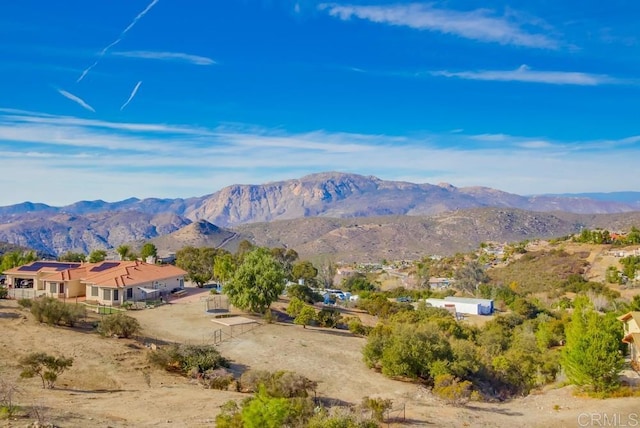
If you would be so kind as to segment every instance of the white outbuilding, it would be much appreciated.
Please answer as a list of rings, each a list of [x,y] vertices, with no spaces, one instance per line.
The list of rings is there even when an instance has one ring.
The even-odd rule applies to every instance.
[[[434,298],[425,299],[425,303],[430,306],[449,309],[453,306],[456,313],[480,315],[491,315],[493,312],[493,300],[487,299],[466,298],[449,296],[442,299],[432,299]]]

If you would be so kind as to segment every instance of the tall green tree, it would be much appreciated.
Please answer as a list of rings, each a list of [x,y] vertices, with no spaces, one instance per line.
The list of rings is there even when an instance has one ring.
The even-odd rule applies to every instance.
[[[305,285],[313,285],[318,274],[318,269],[309,261],[300,261],[293,264],[292,268],[292,272],[291,279],[294,281],[303,280]]]
[[[153,243],[149,242],[146,242],[142,247],[140,253],[141,259],[145,260],[149,257],[157,257],[157,248]]]
[[[91,263],[96,263],[101,262],[105,260],[107,256],[107,252],[106,251],[101,249],[96,249],[98,250],[94,250],[89,254],[88,261]]]
[[[619,376],[623,366],[623,359],[620,349],[622,333],[619,323],[612,314],[602,315],[595,311],[592,305],[587,298],[580,296],[574,301],[574,310],[569,324],[566,330],[566,345],[562,351],[561,363],[570,381],[574,384],[597,392],[613,390],[619,385]]]
[[[0,273],[10,269],[26,264],[30,263],[37,260],[37,255],[35,251],[14,251],[6,253],[2,256],[2,261],[0,264]]]
[[[214,277],[223,285],[227,283],[232,277],[235,271],[236,267],[236,263],[233,255],[228,252],[224,251],[223,253],[218,255],[215,260],[214,269]]]
[[[176,265],[184,270],[188,273],[187,278],[201,288],[214,277],[214,267],[216,260],[216,249],[204,247],[198,248],[189,246],[183,248],[176,253]]]
[[[246,254],[242,262],[235,272],[232,278],[224,289],[231,303],[238,308],[257,313],[264,313],[284,290],[285,274],[283,267],[273,256],[269,249],[259,247]]]
[[[133,257],[133,253],[130,246],[124,244],[119,246],[116,250],[119,255],[121,260],[129,260]]]
[[[296,280],[292,276],[292,271],[294,262],[298,259],[299,255],[295,250],[291,249],[287,249],[280,247],[274,247],[276,248],[271,248],[271,252],[274,257],[283,267],[287,279]]]

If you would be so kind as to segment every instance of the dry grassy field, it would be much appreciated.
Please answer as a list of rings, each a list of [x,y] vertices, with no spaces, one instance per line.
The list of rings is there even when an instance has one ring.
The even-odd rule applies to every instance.
[[[103,338],[90,331],[52,327],[38,324],[13,301],[0,301],[0,377],[3,382],[16,384],[21,390],[16,400],[26,411],[35,407],[43,420],[61,427],[158,427],[190,427],[213,426],[221,404],[231,399],[240,399],[246,396],[240,393],[205,389],[185,378],[151,368],[146,361],[148,339],[143,341]],[[218,346],[222,354],[233,361],[232,368],[237,374],[249,368],[275,370],[293,370],[319,382],[317,393],[324,401],[340,405],[358,404],[364,396],[391,398],[394,404],[392,416],[405,419],[389,426],[500,427],[520,426],[525,427],[580,426],[587,414],[606,414],[629,418],[640,411],[637,398],[601,400],[574,397],[570,387],[551,389],[505,403],[474,403],[465,407],[455,407],[443,404],[421,386],[389,379],[367,368],[362,361],[361,350],[365,340],[339,330],[300,327],[285,323],[262,324],[241,334],[237,331]],[[201,300],[207,291],[192,290],[189,296],[157,308],[131,312],[142,324],[144,336],[154,342],[169,341],[196,343],[212,343],[214,330],[218,329]],[[18,358],[32,351],[40,351],[74,357],[73,367],[61,375],[55,389],[43,390],[38,379],[19,379]],[[0,426],[24,427],[35,418],[20,416],[14,420],[0,420]],[[277,310],[283,303],[273,305]]]

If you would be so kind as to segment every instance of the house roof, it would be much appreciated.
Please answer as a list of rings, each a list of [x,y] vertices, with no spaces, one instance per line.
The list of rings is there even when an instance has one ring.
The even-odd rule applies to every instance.
[[[465,303],[474,304],[491,305],[493,304],[493,300],[489,299],[485,299],[469,298],[461,297],[447,296],[443,299],[448,302]]]
[[[173,265],[159,265],[136,261],[129,261],[127,262],[117,262],[117,265],[100,271],[88,271],[82,279],[83,282],[95,285],[101,287],[118,288],[134,286],[178,276],[185,276],[187,272]]]
[[[628,322],[629,318],[635,320],[638,325],[640,326],[640,311],[633,311],[625,314],[617,318],[621,321],[624,322]]]
[[[82,265],[62,270],[41,277],[45,281],[59,281],[81,280],[84,278],[95,273],[102,272],[119,267],[121,264],[130,262],[128,262],[110,260],[94,263],[83,263]]]
[[[21,266],[15,267],[4,272],[6,274],[14,275],[23,274],[35,274],[39,272],[55,272],[78,267],[81,266],[81,263],[69,262],[47,261],[36,261]]]

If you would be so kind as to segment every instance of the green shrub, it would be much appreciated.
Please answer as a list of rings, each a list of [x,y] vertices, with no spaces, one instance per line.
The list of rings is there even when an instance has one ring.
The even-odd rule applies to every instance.
[[[461,381],[450,374],[442,374],[435,377],[434,384],[432,391],[435,395],[444,400],[448,403],[454,405],[461,405],[467,403],[470,399],[472,395],[472,384],[468,381]]]
[[[20,307],[27,309],[29,309],[32,307],[33,301],[32,299],[26,298],[22,298],[17,301]]]
[[[45,323],[52,325],[65,325],[73,327],[84,314],[84,309],[78,305],[68,304],[54,298],[48,297],[43,297],[32,300],[30,310],[38,322]]]
[[[349,330],[353,334],[359,336],[367,336],[372,328],[363,324],[359,317],[351,317],[345,320]]]
[[[250,370],[242,374],[240,381],[241,390],[248,392],[257,392],[261,386],[264,387],[268,395],[274,397],[292,398],[295,397],[308,397],[310,391],[316,391],[317,383],[297,373],[288,371],[282,371],[272,372],[260,370]]]
[[[338,310],[326,308],[321,309],[316,315],[316,320],[321,327],[334,328],[338,326],[342,318],[341,314]]]
[[[8,296],[8,290],[6,287],[2,286],[0,286],[0,299],[6,299]]]
[[[42,388],[53,388],[59,375],[73,365],[73,358],[66,358],[62,356],[57,358],[42,352],[34,352],[20,359],[19,363],[22,369],[19,377],[26,378],[32,378],[36,376],[40,377],[42,382]]]
[[[97,327],[98,331],[101,335],[110,337],[115,336],[119,338],[128,338],[136,334],[140,331],[140,325],[138,320],[123,313],[115,313],[117,314],[108,315],[102,318]]]
[[[391,409],[393,403],[391,399],[373,398],[368,397],[364,397],[361,404],[362,408],[366,410],[370,410],[372,414],[372,419],[380,422],[384,422],[384,413]]]
[[[157,349],[149,354],[149,362],[168,371],[177,371],[185,375],[197,376],[210,370],[214,370],[223,367],[228,367],[229,363],[218,351],[214,346],[208,345],[171,345],[166,347]]]
[[[202,374],[199,378],[200,382],[204,387],[208,389],[227,390],[232,383],[235,382],[234,376],[225,369],[223,368],[213,370],[209,370]]]

